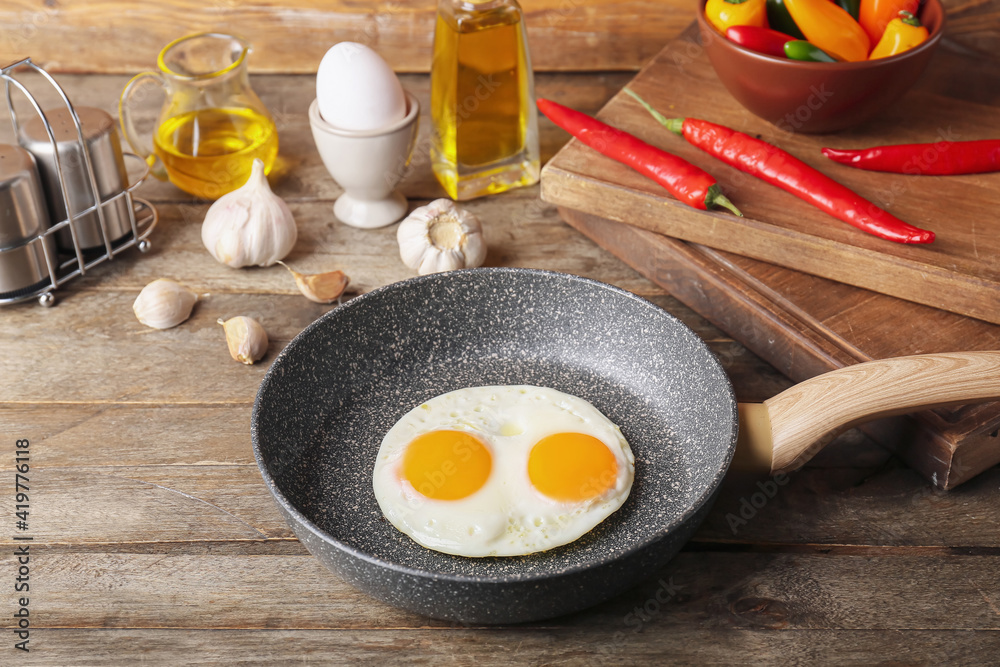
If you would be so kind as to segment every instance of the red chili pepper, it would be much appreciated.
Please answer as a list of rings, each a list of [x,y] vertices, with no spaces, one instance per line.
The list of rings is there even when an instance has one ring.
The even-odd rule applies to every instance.
[[[932,243],[935,237],[933,232],[915,227],[897,218],[788,153],[768,143],[732,129],[703,120],[686,118],[666,119],[635,94],[628,91],[645,106],[658,121],[672,131],[683,136],[687,141],[731,166],[779,187],[847,223],[881,238],[901,243]]]
[[[795,40],[796,38],[781,32],[772,29],[746,25],[729,26],[726,32],[726,37],[731,41],[744,47],[757,52],[781,58],[786,58],[784,47],[786,42]]]
[[[685,160],[646,143],[626,132],[608,125],[587,115],[546,99],[537,99],[538,107],[549,119],[585,144],[606,156],[624,164],[655,181],[673,194],[678,200],[700,210],[705,210],[713,206],[722,206],[741,216],[740,212],[721,192],[716,180],[711,175]]]
[[[976,141],[948,142],[880,146],[856,150],[843,150],[823,148],[822,152],[826,157],[839,163],[867,170],[919,175],[946,175],[969,174],[1000,171],[1000,140],[980,140]]]

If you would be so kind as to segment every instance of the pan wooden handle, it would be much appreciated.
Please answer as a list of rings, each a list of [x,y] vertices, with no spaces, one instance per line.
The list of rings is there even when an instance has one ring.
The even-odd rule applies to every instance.
[[[1000,399],[1000,351],[928,354],[871,361],[835,370],[800,383],[764,402],[770,423],[772,445],[771,474],[793,470],[800,467],[842,431],[866,421],[921,409],[976,403]]]

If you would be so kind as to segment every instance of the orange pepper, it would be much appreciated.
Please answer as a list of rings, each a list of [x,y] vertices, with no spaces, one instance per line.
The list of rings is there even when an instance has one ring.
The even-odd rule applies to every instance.
[[[900,11],[908,11],[915,14],[921,0],[861,0],[859,11],[858,21],[865,30],[869,37],[872,44],[877,44],[890,21],[896,18]]]
[[[785,4],[794,21],[809,42],[839,60],[860,61],[867,59],[871,42],[864,29],[850,14],[834,3],[827,0],[785,0]]]
[[[912,13],[907,11],[900,11],[898,17],[889,22],[881,38],[868,58],[873,59],[883,58],[895,55],[911,49],[927,40],[929,36],[928,31]]]
[[[708,0],[705,7],[705,13],[707,20],[723,35],[728,27],[736,25],[746,25],[767,28],[766,0]]]

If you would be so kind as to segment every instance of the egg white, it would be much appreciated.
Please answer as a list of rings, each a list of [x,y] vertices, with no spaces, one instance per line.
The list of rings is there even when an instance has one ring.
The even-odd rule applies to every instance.
[[[404,415],[386,434],[379,448],[373,474],[373,489],[382,512],[395,527],[425,547],[450,554],[473,557],[521,555],[550,549],[579,539],[620,507],[628,497],[634,476],[634,457],[619,428],[586,400],[549,388],[520,385],[463,388],[435,397]],[[467,498],[456,500],[435,500],[420,494],[401,474],[402,459],[410,441],[424,433],[444,429],[466,431],[480,438],[492,454],[492,470],[484,486]],[[560,502],[546,497],[535,489],[528,478],[527,463],[532,446],[545,436],[565,432],[585,433],[602,441],[614,455],[618,470],[613,485],[597,498],[579,502]]]

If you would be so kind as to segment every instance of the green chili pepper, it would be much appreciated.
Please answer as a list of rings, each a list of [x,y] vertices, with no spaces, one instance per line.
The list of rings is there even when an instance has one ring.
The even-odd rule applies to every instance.
[[[835,0],[835,3],[852,16],[856,20],[858,20],[861,0]]]
[[[766,9],[768,21],[768,26],[772,29],[789,35],[798,39],[805,39],[804,35],[793,20],[785,3],[784,0],[766,0]]]
[[[787,57],[794,60],[818,62],[838,62],[834,58],[808,41],[800,40],[792,40],[784,43],[784,50]]]

